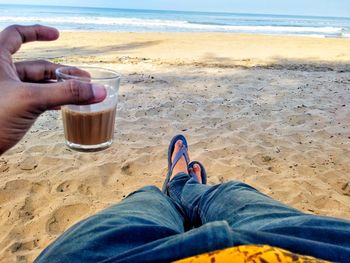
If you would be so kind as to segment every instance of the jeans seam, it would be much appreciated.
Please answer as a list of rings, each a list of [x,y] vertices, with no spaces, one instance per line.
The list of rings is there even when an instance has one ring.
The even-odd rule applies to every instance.
[[[176,197],[181,201],[182,200],[181,197],[180,193],[176,190],[176,187],[172,184],[178,177],[178,175],[183,174],[189,175],[183,172],[180,172],[178,173],[170,180],[169,181],[167,185],[168,191],[169,192],[170,190],[171,188],[171,191],[175,192]],[[168,192],[168,196],[170,196],[170,195]]]
[[[168,189],[175,193],[175,195],[177,198],[178,199],[181,201],[182,199],[180,194],[176,189],[176,188],[169,184],[168,187]]]
[[[202,223],[205,222],[207,222],[207,218],[206,217],[198,205],[198,213],[200,217]]]
[[[204,222],[202,221],[207,221],[206,218],[202,212],[202,210],[201,210],[199,205],[198,205],[195,207],[188,202],[184,199],[181,196],[180,200],[183,205],[184,203],[184,206],[188,208],[189,211],[194,211],[195,213],[193,214],[197,214],[197,211],[201,221]],[[203,197],[199,198],[201,199]],[[201,219],[203,218],[204,220]],[[200,203],[200,199],[199,202]]]

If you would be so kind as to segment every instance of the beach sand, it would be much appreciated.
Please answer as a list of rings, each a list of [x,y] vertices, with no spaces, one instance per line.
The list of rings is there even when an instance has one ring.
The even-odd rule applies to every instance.
[[[31,262],[51,242],[73,224],[119,201],[129,193],[145,185],[162,185],[167,169],[166,155],[169,141],[175,134],[182,133],[188,138],[191,158],[203,162],[208,172],[208,181],[213,184],[233,180],[242,180],[276,199],[309,213],[350,219],[350,102],[350,40],[204,33],[63,33],[59,41],[48,43],[27,44],[16,56],[16,60],[41,58],[74,65],[94,65],[118,70],[123,76],[120,91],[114,144],[110,149],[96,153],[81,153],[70,150],[64,145],[63,128],[60,112],[48,112],[42,115],[23,140],[0,158],[0,242],[0,262]]]

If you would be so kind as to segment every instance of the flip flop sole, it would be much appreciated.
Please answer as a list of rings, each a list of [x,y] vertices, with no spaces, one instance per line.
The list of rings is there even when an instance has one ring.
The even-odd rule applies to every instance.
[[[198,161],[192,161],[188,166],[189,170],[191,167],[192,169],[194,164],[198,164],[200,166],[201,170],[201,174],[202,184],[207,184],[207,176],[206,171],[203,165],[203,164]]]
[[[173,150],[174,152],[175,144],[178,140],[182,140],[184,146],[188,149],[188,144],[186,139],[183,135],[179,134],[179,135],[174,136],[171,141],[168,148],[168,172],[162,188],[162,192],[165,193],[166,193],[167,185],[169,181],[171,176],[171,172],[172,160],[171,161]]]

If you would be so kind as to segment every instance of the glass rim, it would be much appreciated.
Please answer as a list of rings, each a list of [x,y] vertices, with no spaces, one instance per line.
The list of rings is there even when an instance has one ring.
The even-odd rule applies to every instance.
[[[56,76],[57,77],[61,77],[67,79],[84,80],[88,80],[92,81],[97,80],[114,80],[119,79],[121,78],[121,74],[113,70],[102,67],[92,66],[64,66],[60,67],[55,70]],[[104,71],[110,73],[114,75],[115,76],[105,77],[91,77],[89,78],[85,77],[81,77],[64,73],[61,71],[65,69],[70,69],[68,68],[79,69],[83,69],[81,70],[87,69],[87,70],[91,69]]]

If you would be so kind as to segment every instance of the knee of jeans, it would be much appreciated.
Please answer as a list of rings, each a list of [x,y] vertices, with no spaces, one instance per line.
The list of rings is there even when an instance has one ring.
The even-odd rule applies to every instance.
[[[179,172],[179,173],[175,175],[169,183],[170,184],[168,185],[173,184],[177,182],[180,182],[187,181],[191,178],[187,173],[183,172]]]
[[[158,187],[152,185],[150,186],[146,186],[139,189],[128,194],[126,198],[131,196],[137,193],[144,192],[150,192],[162,194],[162,193]]]
[[[239,181],[231,181],[221,184],[220,188],[228,189],[237,191],[244,190],[248,190],[246,189],[252,190],[256,190],[256,189],[247,184],[244,183]]]

